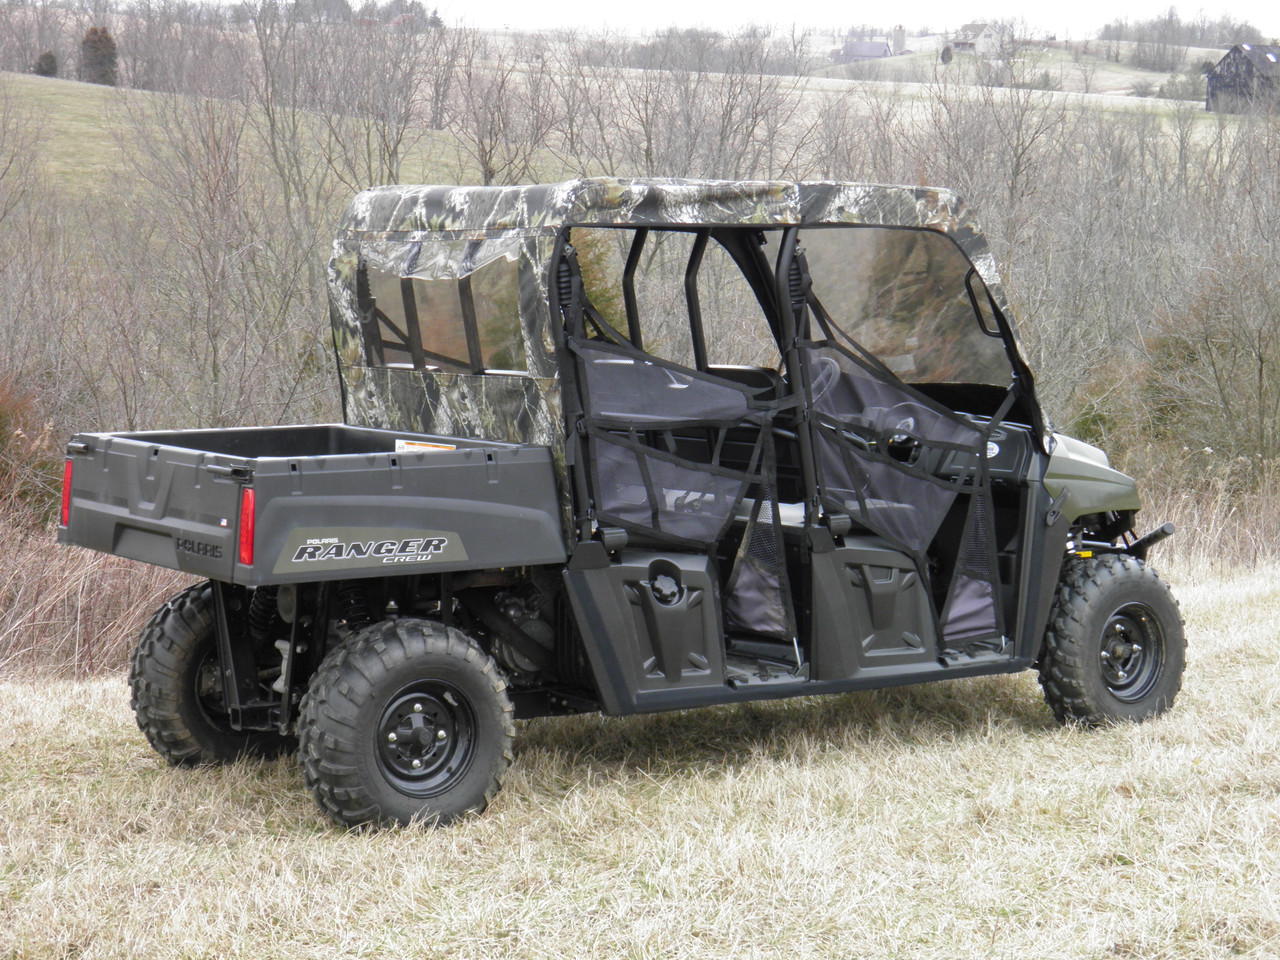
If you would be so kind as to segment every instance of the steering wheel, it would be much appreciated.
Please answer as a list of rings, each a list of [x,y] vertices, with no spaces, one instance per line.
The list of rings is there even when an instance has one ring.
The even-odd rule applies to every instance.
[[[827,356],[819,356],[813,367],[813,373],[810,385],[811,402],[815,402],[825,395],[839,380],[842,372],[839,364],[834,358]]]
[[[919,460],[923,449],[921,441],[912,435],[917,432],[917,406],[910,402],[901,402],[888,410],[883,421],[888,429],[893,431],[888,438],[887,444],[889,456],[902,463],[913,464]]]

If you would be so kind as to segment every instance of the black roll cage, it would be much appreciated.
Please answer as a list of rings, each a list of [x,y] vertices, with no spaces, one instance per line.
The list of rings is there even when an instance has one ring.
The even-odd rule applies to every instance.
[[[703,226],[636,227],[628,224],[573,224],[560,233],[553,263],[558,263],[569,233],[574,228],[633,230],[634,235],[625,263],[622,278],[622,293],[627,322],[627,339],[637,350],[645,350],[634,279],[651,230],[659,229],[664,232],[693,234],[695,239],[685,271],[684,286],[696,370],[707,373],[709,366],[697,280],[709,239],[716,240],[738,267],[759,303],[776,343],[781,341],[780,324],[774,304],[773,276],[763,252],[764,232],[761,228]],[[553,315],[558,315],[558,304],[553,304]]]
[[[733,259],[759,302],[779,352],[792,405],[793,430],[784,431],[797,440],[807,526],[823,523],[839,534],[848,518],[826,515],[822,508],[812,435],[807,426],[806,398],[811,394],[811,377],[802,346],[809,337],[809,310],[827,316],[811,288],[806,260],[799,242],[803,224],[773,228],[782,234],[776,261],[771,267],[763,251],[765,231],[757,226],[716,226],[600,224],[583,223],[566,226],[557,237],[549,289],[553,316],[563,317],[554,272],[569,243],[572,227],[634,230],[623,272],[622,291],[627,323],[627,339],[636,350],[645,351],[634,278],[651,231],[694,234],[694,240],[685,269],[684,290],[695,363],[698,372],[715,374],[709,367],[697,282],[708,240],[715,239]],[[1001,339],[1013,377],[999,416],[1004,418],[1016,405],[1030,422],[1038,442],[1043,443],[1044,424],[1033,394],[1033,379],[1019,353],[1009,321],[990,294],[983,289],[996,330],[987,327],[975,287],[976,269],[971,263],[964,279],[975,322],[984,334]],[[566,411],[572,424],[575,414],[582,413],[576,400],[577,383],[570,364],[563,364],[560,373],[567,392]],[[884,376],[899,379],[837,326],[838,331]],[[582,471],[575,471],[580,497],[587,497]],[[931,404],[937,404],[910,383],[903,386]],[[579,533],[586,535],[590,525],[579,515]],[[562,323],[558,332],[562,346],[566,331]],[[865,225],[848,225],[847,229],[860,229]],[[884,227],[880,229],[920,229],[901,227]]]
[[[797,269],[797,260],[804,264],[798,241],[802,228],[842,227],[838,224],[792,225],[768,228],[751,225],[648,225],[583,223],[567,225],[558,234],[550,268],[553,275],[573,228],[633,230],[634,234],[622,274],[622,293],[627,322],[627,340],[638,350],[646,350],[634,280],[646,245],[653,231],[693,234],[694,240],[685,268],[683,283],[695,369],[706,374],[710,369],[698,284],[699,273],[708,244],[713,238],[732,259],[753,292],[781,356],[792,394],[807,394],[810,385],[798,352],[799,341],[808,335],[803,325],[805,301],[813,291],[792,289],[807,281],[807,269]],[[470,274],[460,276],[456,286],[468,356],[465,360],[429,351],[422,341],[417,300],[411,277],[402,277],[399,284],[406,329],[401,330],[376,304],[367,279],[367,263],[359,261],[357,287],[366,358],[370,365],[384,366],[386,348],[406,350],[416,371],[435,364],[448,370],[476,375],[486,373]],[[976,322],[985,334],[1001,339],[1013,373],[1013,388],[1020,398],[1033,396],[1033,377],[1019,353],[1009,321],[989,291],[975,289],[976,270],[971,264],[964,281]],[[766,230],[782,234],[776,263],[771,266],[763,252]],[[1019,404],[1039,438],[1046,428],[1036,402]],[[553,316],[560,316],[554,276],[548,280]],[[984,297],[996,330],[988,329],[979,297]],[[383,336],[383,325],[395,337],[390,341]],[[884,225],[876,229],[921,229]],[[850,225],[846,229],[865,229],[868,225]],[[810,453],[803,453],[807,473]]]

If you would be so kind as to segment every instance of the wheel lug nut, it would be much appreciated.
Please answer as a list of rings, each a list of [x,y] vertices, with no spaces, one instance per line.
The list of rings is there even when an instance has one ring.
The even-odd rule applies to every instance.
[[[1104,649],[1101,653],[1101,658],[1104,660],[1110,660],[1111,658],[1110,653]]]
[[[1131,645],[1131,650],[1133,654],[1141,653],[1143,649],[1140,644],[1135,643]]]
[[[421,703],[415,703],[413,706],[413,710],[415,713],[419,713],[423,712],[423,707]]]
[[[443,729],[439,729],[436,734],[436,739],[441,742],[447,738],[447,734]]]
[[[396,732],[391,732],[387,734],[387,740],[392,743],[396,742],[398,738]]]
[[[417,769],[422,766],[422,761],[418,759],[414,759],[411,763],[412,768]]]

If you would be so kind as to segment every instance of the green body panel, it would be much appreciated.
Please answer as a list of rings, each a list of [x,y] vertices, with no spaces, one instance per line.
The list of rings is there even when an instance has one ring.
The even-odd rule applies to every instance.
[[[1132,478],[1111,468],[1106,453],[1094,446],[1061,434],[1054,434],[1055,444],[1043,481],[1046,490],[1056,499],[1066,490],[1068,495],[1061,508],[1064,515],[1071,521],[1085,515],[1104,512],[1138,510],[1141,506],[1135,482]]]

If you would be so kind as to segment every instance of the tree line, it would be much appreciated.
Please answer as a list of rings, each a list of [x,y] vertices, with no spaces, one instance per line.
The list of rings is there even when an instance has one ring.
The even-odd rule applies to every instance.
[[[1163,13],[1149,19],[1132,22],[1118,18],[1102,28],[1098,36],[1107,55],[1118,62],[1121,58],[1121,43],[1128,46],[1127,62],[1138,68],[1159,71],[1181,70],[1190,47],[1228,47],[1237,43],[1264,43],[1262,32],[1247,22],[1225,15],[1212,20],[1202,12],[1195,20],[1183,20],[1173,6]]]

